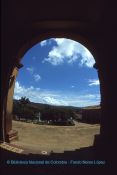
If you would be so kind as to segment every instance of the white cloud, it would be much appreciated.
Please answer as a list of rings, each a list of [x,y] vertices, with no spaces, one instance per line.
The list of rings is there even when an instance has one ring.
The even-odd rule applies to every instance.
[[[41,76],[38,74],[34,74],[34,79],[37,83],[40,79],[41,81]]]
[[[18,81],[16,81],[15,86],[15,90],[14,91],[18,94],[20,94],[24,92],[24,88],[21,86],[20,85]]]
[[[75,88],[74,84],[73,86],[72,84],[71,88]]]
[[[100,84],[99,80],[95,79],[90,79],[89,82],[89,86],[96,86]]]
[[[44,103],[47,103],[53,105],[68,105],[68,103],[63,100],[58,99],[51,97],[47,96],[42,99],[46,102]]]
[[[43,60],[43,63],[47,61],[48,62],[52,64],[53,65],[59,65],[65,62],[65,61],[70,64],[76,61],[79,61],[79,65],[82,66],[84,65],[91,68],[94,65],[95,61],[92,55],[88,50],[88,49],[84,47],[84,46],[77,42],[69,39],[59,38],[54,39],[52,40],[55,41],[57,45],[52,48],[48,54],[48,57]]]
[[[30,73],[34,79],[35,82],[37,82],[41,80],[41,76],[38,74],[34,74],[34,68],[33,67],[29,67],[25,69],[29,72],[30,72]]]
[[[74,95],[65,97],[65,99],[64,99],[67,103],[68,105],[72,106],[76,106],[81,107],[95,105],[100,104],[100,95],[98,94],[86,94],[82,95]]]
[[[23,96],[25,96],[30,99],[30,101],[36,102],[39,103],[44,103],[54,105],[74,106],[82,107],[85,106],[96,105],[100,103],[100,95],[98,94],[86,94],[82,95],[76,94],[71,95],[71,93],[67,94],[60,92],[45,90],[43,90],[39,88],[35,88],[32,86],[27,88],[23,86],[17,81],[16,81],[14,93],[14,97],[15,99],[19,99]]]
[[[27,96],[27,99],[28,97],[31,101],[35,102],[44,103],[56,105],[62,105],[66,104],[61,98],[60,100],[60,95],[54,92],[46,90],[42,90],[39,88],[35,88],[32,86],[28,88],[26,88],[23,86],[17,81],[16,80],[14,92],[14,97],[15,99],[19,99],[23,96]]]
[[[47,40],[43,40],[45,41],[41,41],[40,44],[42,47],[47,45]]]
[[[29,67],[25,69],[32,74],[33,74],[34,70],[34,68],[33,67]]]

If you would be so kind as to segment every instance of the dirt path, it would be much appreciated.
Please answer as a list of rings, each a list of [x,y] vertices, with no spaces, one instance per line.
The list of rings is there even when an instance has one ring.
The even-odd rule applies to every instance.
[[[47,151],[62,152],[66,150],[74,150],[83,147],[91,146],[93,144],[94,136],[94,135],[99,133],[100,126],[98,125],[93,125],[80,123],[76,123],[75,126],[59,126],[41,125],[37,125],[37,124],[21,122],[17,121],[13,121],[13,129],[18,131],[19,135],[19,140],[15,141],[12,141],[12,143],[19,146],[23,146],[24,148],[31,149],[36,151],[40,150],[41,151]]]

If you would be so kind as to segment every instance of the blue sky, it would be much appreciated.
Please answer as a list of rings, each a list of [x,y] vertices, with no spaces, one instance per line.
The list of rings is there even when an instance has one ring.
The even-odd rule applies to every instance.
[[[95,61],[92,55],[84,46],[77,42],[69,39],[61,38],[50,38],[52,39],[45,40],[39,43],[34,46],[26,53],[21,61],[24,67],[20,69],[16,80],[14,94],[14,99],[20,99],[23,95],[30,99],[30,101],[49,104],[55,105],[76,106],[81,107],[100,104],[100,99],[99,82],[97,72],[93,67]]]

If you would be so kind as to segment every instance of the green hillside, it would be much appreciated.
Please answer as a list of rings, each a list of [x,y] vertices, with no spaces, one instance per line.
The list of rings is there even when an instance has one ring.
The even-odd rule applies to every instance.
[[[82,107],[66,106],[58,106],[46,104],[30,102],[28,98],[24,97],[23,97],[19,100],[14,100],[13,111],[13,115],[15,120],[17,115],[18,120],[30,120],[34,121],[35,120],[45,121],[49,121],[56,122],[61,121],[74,120],[87,123],[100,123],[100,116],[101,110],[100,106],[91,106],[80,108]]]

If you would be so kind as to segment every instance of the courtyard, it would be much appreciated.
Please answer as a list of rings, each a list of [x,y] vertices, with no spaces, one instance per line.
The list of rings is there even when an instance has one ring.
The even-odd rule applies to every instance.
[[[100,125],[98,124],[92,124],[94,125],[84,123],[76,122],[75,121],[75,126],[62,126],[44,125],[40,125],[31,123],[27,123],[18,121],[13,121],[13,129],[18,131],[18,136],[19,136],[18,140],[16,140],[12,141],[12,144],[19,146],[30,151],[31,152],[38,152],[42,151],[49,152],[62,153],[65,151],[73,151],[84,147],[88,147],[93,145],[94,137],[97,133],[98,135],[100,131]]]

